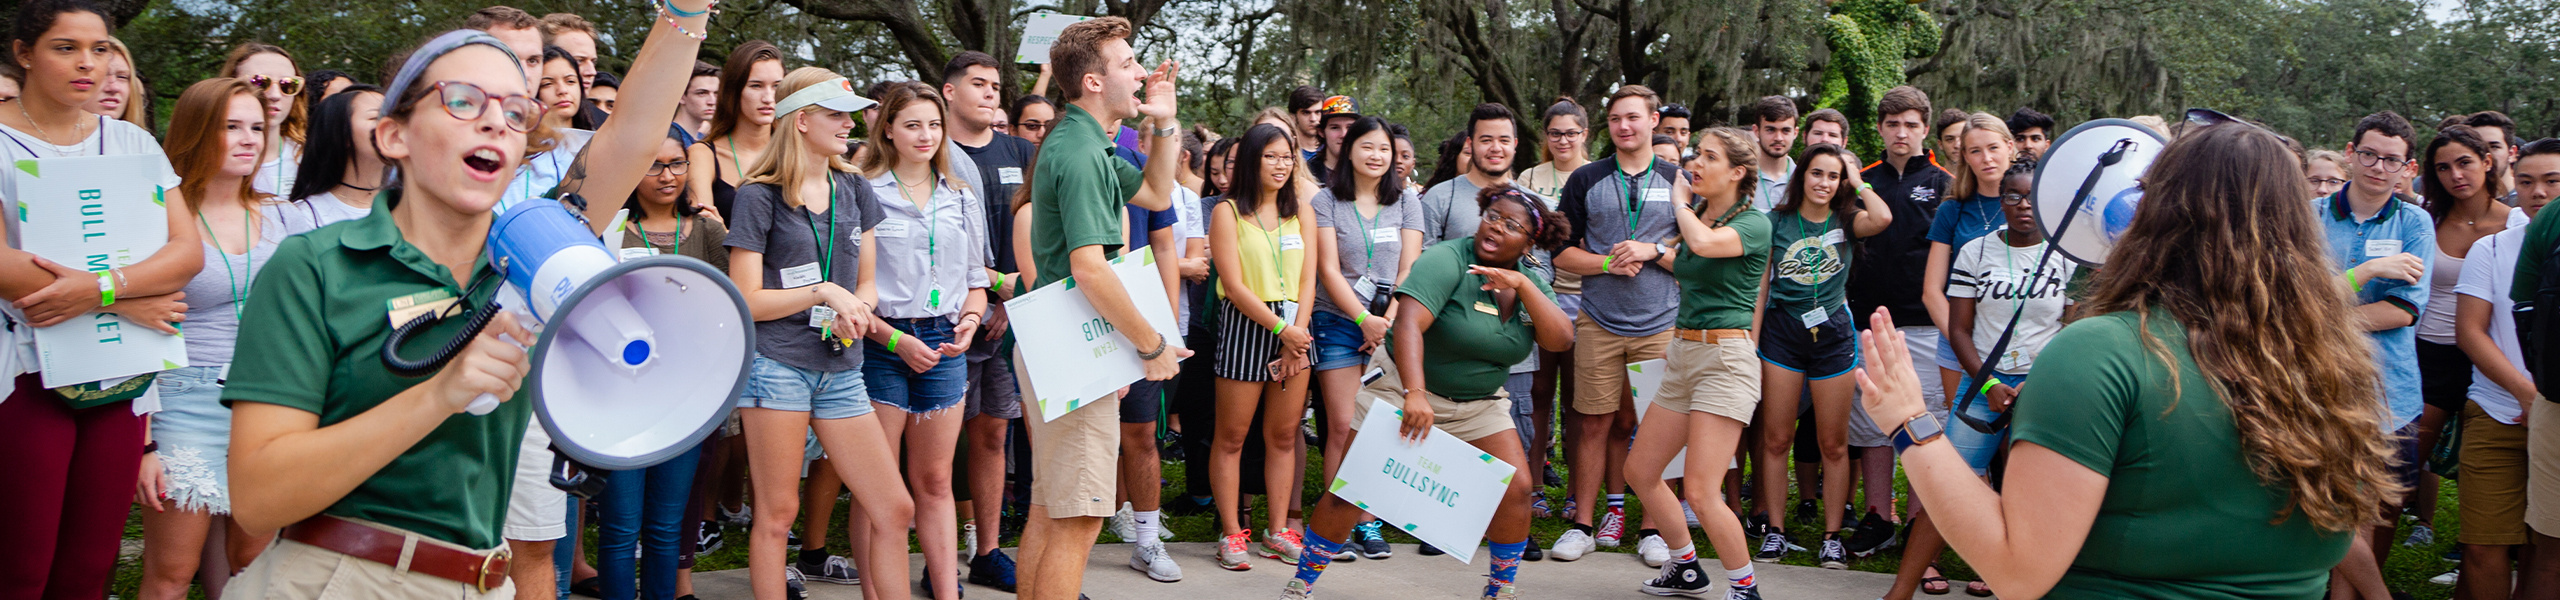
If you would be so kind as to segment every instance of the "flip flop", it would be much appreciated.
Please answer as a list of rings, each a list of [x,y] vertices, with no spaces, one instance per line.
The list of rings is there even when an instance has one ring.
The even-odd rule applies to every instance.
[[[1969,582],[1966,590],[1966,594],[1977,597],[1992,597],[1993,593],[1984,582],[1978,581],[1973,582]]]
[[[1927,570],[1932,574],[1925,575],[1921,580],[1920,590],[1927,595],[1946,595],[1952,591],[1950,581],[1938,572],[1934,565]]]

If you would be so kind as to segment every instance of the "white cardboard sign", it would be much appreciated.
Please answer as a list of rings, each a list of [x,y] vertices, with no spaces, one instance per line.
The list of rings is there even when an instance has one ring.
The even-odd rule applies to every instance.
[[[136,176],[165,168],[156,154],[19,160],[9,168],[19,169],[17,215],[23,249],[57,263],[106,276],[110,269],[129,266],[150,256],[166,243],[168,222],[163,193],[153,178]],[[44,386],[51,388],[121,378],[188,366],[183,337],[155,332],[113,313],[96,311],[35,331]]]
[[[1636,408],[1640,427],[1652,395],[1658,392],[1667,374],[1667,359],[1653,359],[1626,364],[1631,397]],[[1669,460],[1662,475],[1667,481],[1685,477],[1685,466],[1686,448]]]
[[[1093,19],[1093,17],[1046,12],[1035,12],[1030,15],[1024,30],[1024,36],[1018,45],[1016,63],[1027,64],[1048,64],[1050,49],[1062,31],[1073,24]]]
[[[1021,295],[1005,303],[1028,378],[1023,384],[1025,394],[1036,401],[1042,421],[1048,422],[1144,378],[1144,361],[1139,358],[1140,345],[1124,336],[1098,313],[1072,278]],[[1131,252],[1113,261],[1113,268],[1131,302],[1154,329],[1164,335],[1168,353],[1184,344],[1152,252]]]
[[[1346,452],[1329,491],[1410,535],[1447,551],[1449,556],[1465,563],[1470,563],[1514,475],[1515,467],[1434,426],[1423,444],[1409,444],[1399,434],[1403,410],[1387,401],[1374,399],[1351,446]]]

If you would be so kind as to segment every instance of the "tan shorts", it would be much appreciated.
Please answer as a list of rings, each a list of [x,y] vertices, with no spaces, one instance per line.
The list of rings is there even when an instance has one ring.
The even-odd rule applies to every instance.
[[[1498,390],[1492,398],[1465,402],[1458,402],[1425,390],[1434,414],[1433,426],[1461,440],[1470,442],[1515,430],[1510,399],[1506,391]],[[1351,422],[1353,430],[1357,431],[1374,402],[1384,401],[1393,406],[1402,406],[1404,400],[1399,390],[1404,388],[1392,359],[1382,344],[1370,358],[1372,368],[1384,369],[1383,375],[1360,390],[1355,399]]]
[[[2529,463],[2527,456],[2527,433],[2524,426],[2501,423],[2490,417],[2475,403],[2465,402],[2461,416],[2459,510],[2462,528],[2458,541],[2465,544],[2484,545],[2514,545],[2527,543],[2524,519],[2526,510]]]
[[[2531,415],[2527,422],[2529,427],[2526,443],[2528,454],[2542,459],[2530,462],[2524,521],[2532,530],[2545,536],[2560,537],[2560,406],[2540,398],[2526,401]]]
[[[1586,315],[1578,320],[1575,345],[1573,352],[1576,368],[1573,407],[1574,412],[1587,415],[1613,414],[1624,408],[1627,403],[1629,385],[1623,365],[1663,357],[1674,332],[1667,330],[1653,335],[1640,337],[1622,337],[1602,329]]]
[[[1754,342],[1747,337],[1728,337],[1715,342],[1675,339],[1670,342],[1667,354],[1669,371],[1652,403],[1667,409],[1684,412],[1702,412],[1733,419],[1747,425],[1751,423],[1760,400],[1761,369]]]
[[[1018,346],[1013,354],[1017,380],[1021,384],[1026,426],[1030,432],[1033,464],[1031,503],[1046,508],[1049,518],[1110,517],[1117,511],[1114,502],[1120,442],[1120,397],[1110,396],[1076,408],[1052,421],[1043,422],[1028,372],[1023,370],[1022,350]]]
[[[279,540],[238,575],[231,579],[223,597],[236,599],[283,600],[335,598],[402,599],[421,600],[484,599],[503,600],[515,597],[513,581],[479,594],[469,584],[434,576],[409,572],[396,567],[289,540]],[[420,536],[417,544],[468,549]]]

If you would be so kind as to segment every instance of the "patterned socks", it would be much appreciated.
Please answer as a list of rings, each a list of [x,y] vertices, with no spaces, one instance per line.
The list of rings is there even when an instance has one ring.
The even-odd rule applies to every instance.
[[[1305,583],[1310,590],[1342,547],[1340,542],[1330,540],[1310,529],[1304,532],[1305,549],[1300,555],[1296,578]]]
[[[1491,558],[1486,595],[1491,597],[1503,587],[1513,585],[1516,579],[1521,558],[1528,546],[1528,541],[1524,539],[1520,542],[1506,543],[1488,543]]]
[[[1611,508],[1623,508],[1625,501],[1625,494],[1607,494],[1606,497],[1607,506]]]
[[[1756,583],[1753,565],[1747,562],[1738,569],[1728,569],[1726,573],[1732,588],[1737,589],[1747,589],[1755,587]],[[1694,559],[1694,551],[1692,555]]]
[[[1694,542],[1693,543],[1671,550],[1671,560],[1675,563],[1691,563],[1697,561],[1697,555]]]

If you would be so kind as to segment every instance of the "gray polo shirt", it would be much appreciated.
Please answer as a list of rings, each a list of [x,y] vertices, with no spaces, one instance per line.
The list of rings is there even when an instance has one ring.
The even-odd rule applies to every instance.
[[[879,198],[884,218],[871,229],[880,256],[875,257],[874,283],[880,301],[874,312],[884,318],[903,319],[949,316],[961,310],[969,290],[987,288],[984,208],[973,193],[955,186],[956,177],[932,186],[927,206],[918,206],[915,198],[907,198],[895,176],[885,172],[867,179],[874,197]]]
[[[738,188],[726,244],[731,249],[762,253],[763,289],[787,289],[814,285],[817,281],[785,281],[784,272],[809,273],[851,290],[858,286],[861,234],[882,221],[885,215],[869,184],[857,175],[839,172],[829,174],[835,178],[836,191],[827,213],[813,215],[805,208],[787,205],[774,184],[751,184]],[[863,354],[858,348],[836,353],[828,352],[818,330],[809,326],[810,311],[803,310],[782,318],[756,323],[757,354],[796,368],[833,373],[860,369]],[[821,262],[821,238],[834,234],[832,258]]]
[[[1676,234],[1676,211],[1687,199],[1671,197],[1681,172],[1671,162],[1656,159],[1641,173],[1629,174],[1619,171],[1617,159],[1609,158],[1593,162],[1575,170],[1563,188],[1560,209],[1573,226],[1572,245],[1605,257],[1613,246],[1627,239],[1656,244]],[[1583,277],[1583,315],[1613,335],[1639,337],[1663,332],[1673,325],[1677,312],[1678,285],[1670,270],[1649,265],[1634,276],[1603,274]]]

